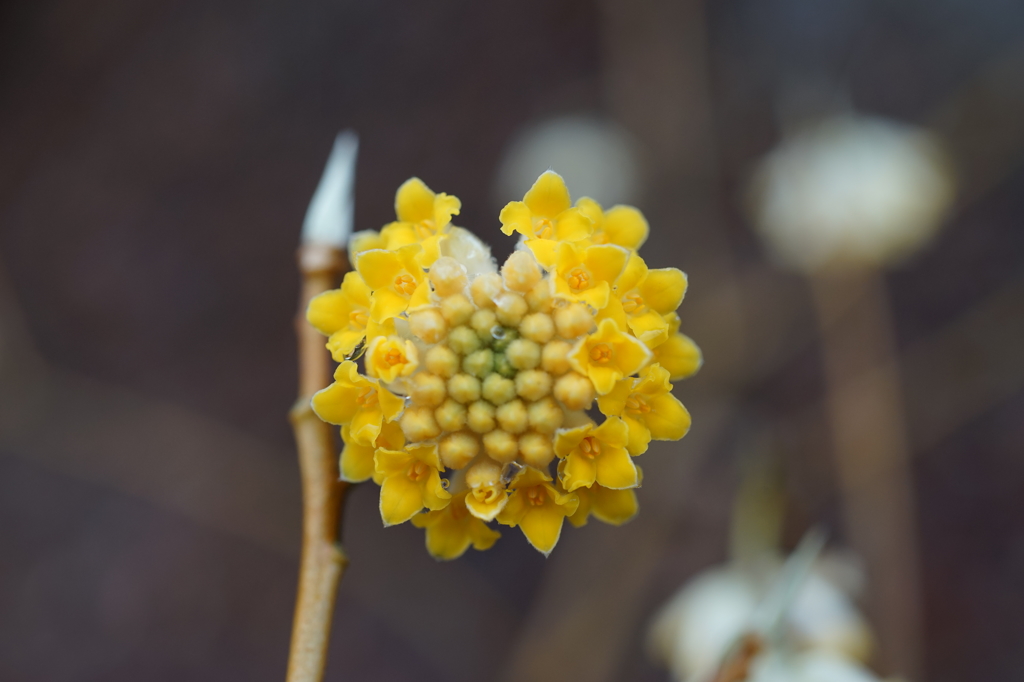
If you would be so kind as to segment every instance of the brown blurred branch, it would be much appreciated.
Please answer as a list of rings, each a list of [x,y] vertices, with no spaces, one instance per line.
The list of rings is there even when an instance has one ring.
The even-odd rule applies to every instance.
[[[832,432],[832,444],[851,547],[865,558],[873,587],[871,599],[886,669],[910,679],[919,679],[921,649],[919,564],[915,527],[915,501],[900,374],[896,365],[891,319],[884,282],[878,269],[815,273],[810,279],[823,339],[823,356],[827,384],[826,399]]]
[[[306,245],[299,250],[299,263],[303,283],[296,323],[299,359],[299,398],[290,415],[297,445],[303,492],[303,539],[298,591],[287,675],[288,682],[318,682],[323,678],[332,619],[339,582],[348,562],[339,542],[341,504],[348,486],[339,480],[336,451],[330,427],[313,413],[309,402],[315,392],[327,386],[330,381],[330,365],[323,338],[304,318],[310,299],[334,286],[344,266],[344,257],[339,250],[319,245]]]

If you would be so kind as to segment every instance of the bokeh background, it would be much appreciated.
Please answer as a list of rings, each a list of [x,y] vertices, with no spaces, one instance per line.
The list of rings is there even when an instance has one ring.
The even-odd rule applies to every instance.
[[[644,649],[646,625],[660,603],[697,571],[726,559],[733,499],[750,458],[767,458],[784,473],[787,548],[814,522],[826,525],[836,546],[846,540],[827,423],[821,339],[807,280],[774,264],[752,227],[743,203],[752,165],[778,143],[793,111],[838,106],[929,127],[947,144],[958,180],[957,201],[934,242],[884,277],[911,453],[925,679],[937,682],[1024,677],[1024,21],[1024,4],[1007,0],[642,0],[416,3],[49,0],[3,4],[0,22],[0,679],[13,681],[162,680],[276,680],[284,675],[297,573],[300,486],[286,414],[296,395],[294,319],[298,289],[294,253],[305,209],[338,129],[359,131],[356,226],[375,228],[392,219],[394,190],[412,174],[463,200],[459,221],[508,254],[512,244],[498,235],[499,186],[503,160],[521,132],[552,118],[581,115],[619,127],[637,164],[632,197],[653,225],[645,255],[653,267],[680,266],[691,277],[682,326],[704,349],[705,367],[675,391],[693,413],[694,428],[680,444],[659,444],[646,454],[640,516],[626,527],[570,529],[547,561],[511,529],[493,550],[439,565],[425,554],[421,531],[406,526],[382,530],[373,487],[359,486],[348,500],[344,539],[353,563],[342,584],[327,680],[667,680]]]

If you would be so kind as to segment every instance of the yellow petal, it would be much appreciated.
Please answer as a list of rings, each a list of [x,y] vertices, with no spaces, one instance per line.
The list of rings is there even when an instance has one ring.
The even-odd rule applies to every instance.
[[[580,210],[594,224],[595,229],[599,227],[603,224],[604,214],[602,207],[598,202],[588,197],[582,197],[576,200],[576,208]]]
[[[311,299],[306,312],[306,317],[309,323],[324,335],[331,335],[341,329],[348,328],[350,307],[347,303],[345,295],[340,288],[323,292]]]
[[[414,223],[434,219],[434,209],[435,193],[428,188],[419,178],[413,177],[403,183],[396,192],[395,209],[399,221]]]
[[[499,523],[513,527],[519,524],[526,512],[528,507],[523,493],[517,491],[510,495],[505,505],[496,518]]]
[[[420,268],[427,269],[441,256],[441,242],[447,238],[447,234],[439,233],[429,236],[421,241],[422,251],[416,257],[416,263]]]
[[[663,316],[654,310],[649,309],[640,315],[629,316],[627,323],[629,328],[639,340],[649,347],[655,346],[668,340],[668,325]]]
[[[472,515],[483,521],[490,521],[495,519],[504,509],[508,502],[509,496],[503,493],[495,497],[491,501],[480,500],[471,492],[466,498],[465,505]]]
[[[382,238],[379,232],[375,230],[364,230],[353,233],[350,238],[348,246],[349,256],[349,261],[354,262],[357,255],[364,251],[372,249],[382,249],[386,247],[386,240]]]
[[[370,313],[370,317],[377,322],[383,322],[387,320],[398,316],[405,312],[409,305],[409,299],[406,298],[389,289],[381,289],[376,291],[373,297],[373,303]]]
[[[418,241],[417,233],[412,223],[399,221],[390,223],[382,228],[381,233],[381,237],[385,244],[384,248],[395,251],[405,246],[416,244]]]
[[[518,232],[527,237],[534,237],[534,232],[532,223],[530,210],[525,203],[518,201],[508,202],[498,216],[501,223],[501,231],[506,235],[510,235],[514,232]]]
[[[600,441],[604,445],[606,444],[610,446],[619,448],[624,447],[627,441],[627,434],[628,430],[626,424],[620,419],[616,417],[609,417],[606,421],[592,431],[592,435]]]
[[[414,292],[408,302],[407,306],[410,311],[414,311],[418,308],[432,304],[430,297],[431,291],[428,282],[425,280],[418,284]]]
[[[331,335],[326,345],[327,349],[331,352],[332,358],[337,362],[342,362],[348,357],[365,337],[366,331],[355,331],[346,329],[338,331]]]
[[[520,521],[519,526],[531,545],[546,556],[548,556],[559,540],[563,520],[566,514],[562,508],[552,503],[548,502],[542,505],[530,508]]]
[[[339,463],[340,476],[342,480],[353,483],[363,482],[373,477],[375,471],[374,460],[375,447],[362,445],[352,442],[351,437],[348,432],[348,426],[343,426],[341,431],[344,444]]]
[[[700,350],[690,338],[678,333],[671,336],[663,343],[654,349],[654,359],[668,371],[672,380],[676,381],[692,375],[699,369],[702,363],[702,355]]]
[[[618,526],[632,519],[639,512],[637,497],[635,489],[617,490],[611,490],[596,486],[591,492],[591,512],[593,516],[605,523]]]
[[[382,420],[383,416],[378,406],[372,409],[361,408],[356,410],[350,424],[350,432],[353,442],[368,446],[374,444],[380,432]]]
[[[646,399],[652,410],[644,415],[644,420],[654,440],[678,440],[685,436],[690,427],[691,421],[689,413],[679,400],[669,393],[666,393]]]
[[[584,213],[577,209],[569,209],[558,215],[555,227],[555,234],[557,239],[570,242],[579,241],[585,239],[591,235],[593,231],[593,222]]]
[[[596,476],[596,482],[604,487],[612,489],[622,489],[636,487],[638,480],[637,470],[629,454],[621,447],[602,447],[601,454],[596,460],[597,471]]]
[[[402,474],[387,477],[383,482],[381,488],[379,505],[381,516],[385,526],[390,526],[402,523],[409,520],[424,507],[420,486]]]
[[[577,427],[557,430],[554,441],[554,449],[557,456],[563,458],[577,448],[582,441],[592,430],[594,425],[591,422]]]
[[[619,246],[607,244],[590,246],[585,249],[582,254],[582,260],[595,279],[612,284],[619,278],[625,267],[630,255],[628,251]]]
[[[625,409],[625,403],[631,392],[631,389],[634,382],[633,378],[626,378],[616,383],[612,390],[605,394],[598,397],[598,405],[601,412],[607,416],[621,416]]]
[[[396,395],[382,386],[378,390],[378,398],[384,418],[388,421],[394,421],[404,410],[405,406],[405,402],[403,397]]]
[[[406,442],[404,434],[396,421],[382,423],[381,432],[376,442],[377,447],[387,449],[393,451],[402,451]]]
[[[567,491],[571,492],[581,487],[589,487],[595,482],[598,472],[598,466],[595,460],[581,455],[577,453],[573,453],[566,458],[564,464],[561,468],[562,474],[561,483]]]
[[[445,508],[449,503],[451,499],[451,495],[444,487],[438,471],[432,471],[428,476],[426,480],[421,483],[421,495],[422,505],[433,511],[439,510]]]
[[[628,414],[622,417],[628,428],[628,439],[626,447],[630,455],[634,456],[638,456],[644,453],[648,448],[651,438],[651,434],[645,423]]]
[[[434,202],[433,217],[436,229],[440,230],[450,223],[453,216],[459,214],[461,209],[461,202],[457,197],[449,195],[445,193],[441,193],[436,195]]]
[[[358,256],[355,263],[357,271],[370,288],[374,291],[391,286],[396,278],[404,269],[403,265],[398,255],[394,252],[381,249],[372,249],[363,252]]]
[[[341,425],[350,422],[358,409],[356,399],[362,390],[336,382],[315,394],[312,399],[311,404],[314,411],[322,420],[330,424]]]
[[[591,509],[592,494],[591,489],[585,488],[580,488],[575,491],[578,497],[579,501],[577,509],[568,519],[573,526],[578,528],[586,525]]]
[[[629,328],[629,321],[623,308],[621,300],[614,296],[610,296],[606,307],[600,310],[595,318],[598,324],[604,319],[610,319],[614,321],[619,329],[624,330]]]
[[[377,448],[374,454],[374,458],[375,472],[385,478],[397,476],[404,476],[410,467],[414,462],[414,458],[407,452],[403,450],[393,450],[386,448]]]
[[[675,268],[649,270],[647,277],[640,286],[640,292],[645,303],[660,314],[667,314],[676,310],[682,302],[687,286],[687,278],[683,272]]]
[[[594,386],[595,390],[599,396],[610,392],[614,387],[617,382],[623,378],[623,372],[614,367],[603,367],[592,364],[587,367],[587,374]]]
[[[634,250],[638,249],[646,241],[649,231],[648,223],[640,211],[633,207],[619,205],[611,208],[604,215],[603,231],[610,243],[619,245]]]
[[[638,371],[647,365],[653,357],[652,353],[643,342],[628,334],[620,334],[615,340],[615,363],[626,377]]]
[[[610,298],[610,285],[604,281],[599,281],[595,286],[578,293],[572,297],[589,305],[597,310],[601,310],[607,306]]]
[[[533,214],[541,217],[554,218],[569,208],[571,204],[570,196],[562,177],[551,170],[543,172],[524,197],[524,202]]]
[[[533,253],[539,263],[545,268],[550,270],[555,267],[557,259],[557,253],[560,242],[554,240],[544,239],[529,239],[525,244]]]
[[[627,293],[638,286],[644,279],[649,272],[644,259],[634,252],[630,256],[624,269],[616,283],[617,290],[621,293]]]

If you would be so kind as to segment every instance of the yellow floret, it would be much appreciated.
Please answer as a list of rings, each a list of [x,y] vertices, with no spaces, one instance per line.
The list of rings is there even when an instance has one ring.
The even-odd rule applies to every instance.
[[[502,463],[507,463],[513,461],[518,453],[518,443],[516,437],[505,431],[501,430],[493,430],[483,435],[483,445],[485,450],[490,457],[495,460]]]
[[[531,252],[525,250],[513,252],[508,258],[502,267],[501,272],[504,284],[508,289],[521,292],[528,292],[540,281],[542,274],[539,266]]]
[[[462,366],[463,371],[467,373],[482,379],[491,373],[494,362],[493,352],[490,349],[484,348],[476,351],[469,354],[463,359]]]
[[[506,291],[501,293],[495,298],[496,314],[498,320],[501,324],[513,327],[518,326],[524,315],[528,312],[529,308],[524,298],[520,295],[513,292]]]
[[[495,304],[494,300],[503,290],[503,285],[501,276],[497,273],[486,273],[477,276],[470,285],[470,290],[473,301],[480,308],[493,308]]]
[[[509,344],[506,352],[506,356],[510,364],[515,368],[521,370],[533,369],[540,363],[541,355],[541,349],[536,343],[527,339],[520,338],[513,341]]]
[[[459,370],[459,359],[457,354],[447,346],[439,345],[428,350],[425,356],[425,363],[426,367],[430,372],[447,379],[452,377]]]
[[[523,463],[543,470],[554,458],[555,454],[553,449],[552,440],[549,435],[534,432],[530,432],[521,436],[519,440],[519,449]]]
[[[414,404],[436,407],[443,403],[446,396],[445,381],[439,376],[424,372],[420,372],[413,376],[412,383],[411,396]]]
[[[568,342],[561,340],[554,340],[547,343],[542,350],[542,354],[541,365],[544,370],[555,376],[559,376],[570,370],[570,363],[568,357],[572,347]]]
[[[447,257],[440,257],[431,266],[428,277],[436,293],[443,298],[463,291],[468,283],[468,279],[465,267],[453,258]]]
[[[471,328],[464,326],[453,328],[448,336],[447,342],[449,347],[457,353],[467,355],[475,351],[480,348],[481,344],[480,338]]]
[[[562,425],[564,418],[564,411],[550,396],[539,401],[530,404],[527,409],[529,425],[535,430],[544,434],[552,434]]]
[[[428,407],[413,407],[406,410],[400,420],[400,426],[407,439],[411,441],[423,441],[432,439],[440,435],[440,429],[434,418],[433,411]]]
[[[448,380],[448,394],[455,400],[461,403],[469,403],[478,400],[480,396],[481,387],[480,382],[476,377],[463,373],[459,373]]]
[[[533,401],[539,400],[550,393],[553,381],[551,375],[544,371],[539,369],[535,369],[518,372],[515,379],[515,392],[519,395],[528,400]]]
[[[519,326],[519,333],[526,338],[540,344],[545,344],[553,338],[555,331],[555,327],[554,322],[550,315],[543,313],[532,313],[523,318]]]
[[[469,405],[467,416],[467,423],[470,429],[477,433],[486,433],[495,428],[495,410],[494,406],[485,401],[478,400]]]
[[[479,453],[480,445],[476,437],[466,432],[460,432],[447,435],[440,441],[439,452],[442,463],[447,467],[453,469],[460,469],[464,467]]]
[[[589,408],[593,401],[595,394],[593,385],[589,378],[576,372],[571,372],[559,378],[555,383],[553,391],[555,397],[571,410],[583,410]]]
[[[470,300],[463,293],[457,293],[446,297],[441,301],[440,306],[442,315],[449,325],[455,326],[464,325],[469,321],[476,309]]]
[[[435,344],[444,337],[447,331],[447,324],[440,311],[436,308],[431,307],[417,310],[409,315],[409,328],[413,334],[428,344]]]
[[[566,339],[572,339],[588,333],[595,328],[595,322],[593,316],[581,303],[573,303],[555,310],[554,321],[559,335]]]
[[[496,314],[490,310],[477,310],[470,319],[470,326],[478,335],[482,339],[486,339],[489,341],[492,337],[492,329],[498,324]]]
[[[467,419],[467,411],[466,407],[453,399],[449,398],[435,411],[435,417],[437,422],[442,429],[446,431],[457,431],[461,429],[465,426]]]
[[[551,308],[552,298],[552,291],[550,279],[545,278],[536,284],[526,295],[526,300],[532,311],[539,312],[549,312]]]
[[[508,379],[496,373],[492,373],[485,378],[482,384],[482,397],[495,405],[500,405],[514,398],[517,392],[517,384],[510,379]]]
[[[526,430],[528,423],[528,417],[526,408],[521,400],[515,399],[504,404],[496,409],[496,418],[502,429],[512,433],[521,433]]]

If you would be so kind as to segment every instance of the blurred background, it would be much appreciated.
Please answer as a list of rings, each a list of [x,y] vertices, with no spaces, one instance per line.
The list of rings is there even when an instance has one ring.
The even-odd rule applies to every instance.
[[[414,527],[380,528],[375,486],[358,486],[349,496],[344,533],[351,566],[342,583],[327,680],[669,680],[646,643],[651,616],[692,575],[729,559],[736,495],[752,480],[768,481],[783,503],[778,546],[788,552],[812,524],[828,528],[831,547],[855,550],[867,575],[860,603],[879,643],[869,665],[916,681],[1024,678],[1024,4],[1007,0],[659,0],[329,3],[49,1],[4,3],[0,15],[0,680],[280,680],[284,676],[297,575],[300,507],[298,472],[286,414],[297,392],[293,320],[299,289],[294,254],[304,213],[338,129],[359,131],[356,228],[376,228],[393,219],[393,192],[410,175],[463,200],[458,223],[484,237],[502,258],[514,243],[499,236],[497,213],[549,165],[564,173],[573,194],[639,205],[653,226],[644,254],[651,267],[681,267],[691,278],[681,326],[704,349],[705,367],[675,390],[693,414],[693,429],[680,443],[656,443],[645,456],[640,516],[626,526],[568,529],[547,561],[513,529],[490,551],[435,564]],[[781,257],[763,229],[764,157],[821,121],[854,113],[927,130],[956,194],[934,197],[934,237],[843,273]],[[866,478],[850,474],[850,452],[887,453]],[[842,387],[869,375],[876,380],[852,399]]]

